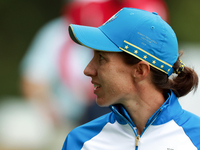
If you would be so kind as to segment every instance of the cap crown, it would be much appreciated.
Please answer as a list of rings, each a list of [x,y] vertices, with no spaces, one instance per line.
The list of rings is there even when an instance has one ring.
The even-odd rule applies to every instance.
[[[142,10],[130,8],[123,8],[106,22],[101,26],[99,28],[114,44],[122,50],[140,59],[148,62],[152,66],[170,75],[173,71],[172,65],[176,62],[178,56],[178,44],[176,36],[173,30],[158,14],[154,12],[152,13]]]

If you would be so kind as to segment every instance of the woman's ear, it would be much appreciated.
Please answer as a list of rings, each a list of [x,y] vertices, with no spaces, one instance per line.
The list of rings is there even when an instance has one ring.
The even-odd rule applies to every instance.
[[[150,66],[147,62],[143,61],[140,61],[140,62],[134,65],[133,73],[132,74],[135,80],[135,81],[139,81],[143,80],[149,75],[150,71]]]

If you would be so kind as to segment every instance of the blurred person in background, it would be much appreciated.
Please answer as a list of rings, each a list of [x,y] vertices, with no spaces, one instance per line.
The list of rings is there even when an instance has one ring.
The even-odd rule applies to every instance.
[[[88,82],[87,83],[88,79],[82,75],[83,69],[87,63],[87,59],[92,57],[92,51],[84,52],[82,47],[75,45],[71,40],[68,35],[67,27],[70,22],[75,22],[81,24],[85,21],[85,24],[99,25],[96,22],[96,18],[89,17],[90,16],[82,16],[82,11],[87,11],[86,7],[92,2],[90,1],[74,1],[67,3],[62,9],[62,16],[53,20],[45,25],[37,34],[22,61],[21,69],[22,85],[22,91],[26,99],[30,101],[35,105],[40,108],[42,114],[46,117],[50,117],[55,125],[60,125],[64,124],[69,126],[73,126],[78,124],[81,117],[84,113],[87,105],[90,101],[94,99],[91,86]],[[103,22],[103,18],[98,20],[100,24]],[[90,19],[90,23],[87,22],[87,17],[91,18]],[[100,9],[98,13],[102,16]],[[96,2],[93,6],[97,6]]]
[[[84,51],[87,48],[74,44],[68,35],[67,26],[71,23],[98,27],[99,26],[112,16],[115,12],[124,7],[132,7],[142,9],[149,11],[155,11],[162,16],[164,20],[168,21],[168,11],[165,2],[161,0],[143,0],[139,1],[133,0],[75,0],[66,4],[62,9],[62,16],[46,24],[37,34],[24,57],[22,61],[21,68],[22,90],[25,98],[38,107],[40,111],[45,117],[49,117],[53,121],[55,125],[66,124],[74,126],[75,125],[89,121],[109,111],[107,108],[99,108],[94,101],[94,96],[92,92],[93,91],[91,85],[88,81],[90,79],[83,75],[83,70],[86,65],[92,56],[92,51]],[[92,111],[95,109],[99,109],[99,111]]]

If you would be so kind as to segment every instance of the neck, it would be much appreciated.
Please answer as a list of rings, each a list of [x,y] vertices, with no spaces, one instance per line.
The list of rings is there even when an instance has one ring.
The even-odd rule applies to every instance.
[[[138,131],[138,134],[141,134],[143,131],[149,118],[158,110],[165,101],[165,99],[162,93],[154,88],[153,88],[145,87],[147,88],[142,88],[142,90],[141,92],[137,92],[137,97],[134,97],[134,99],[127,100],[123,105],[128,112],[132,120],[136,126]],[[145,90],[146,89],[148,90]]]

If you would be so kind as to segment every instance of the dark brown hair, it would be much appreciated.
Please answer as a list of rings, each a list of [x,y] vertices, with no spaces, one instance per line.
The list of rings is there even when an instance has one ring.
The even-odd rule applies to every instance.
[[[150,66],[152,78],[152,82],[158,89],[162,90],[164,95],[171,89],[175,94],[178,97],[184,96],[194,89],[196,92],[196,90],[198,86],[198,76],[194,70],[186,66],[184,66],[184,70],[179,74],[171,75],[173,76],[169,78],[168,75]],[[142,60],[140,60],[133,56],[124,52],[121,52],[122,56],[125,63],[131,65],[136,64],[141,61]],[[180,59],[178,59],[182,56],[183,52],[180,52],[177,60],[173,66],[174,71],[175,70],[179,68],[180,64]]]

